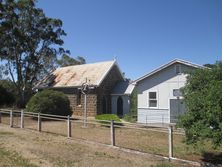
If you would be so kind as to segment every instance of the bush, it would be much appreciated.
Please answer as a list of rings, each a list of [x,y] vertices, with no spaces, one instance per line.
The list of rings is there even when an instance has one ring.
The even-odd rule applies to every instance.
[[[128,122],[135,123],[137,122],[137,115],[134,115],[131,113],[127,114],[125,114],[123,119]]]
[[[70,103],[68,98],[64,93],[56,91],[50,90],[44,90],[40,92],[39,92],[32,97],[28,103],[26,107],[28,112],[40,113],[47,114],[57,115],[64,116],[72,115],[72,111],[70,107]]]
[[[128,122],[134,123],[137,122],[137,92],[135,91],[133,91],[130,97],[130,103],[131,101],[130,106],[130,110],[128,114],[124,115],[124,118],[123,119]]]
[[[19,108],[24,108],[25,104],[26,104],[33,94],[32,88],[30,86],[26,85],[26,89],[24,93],[23,92],[24,97],[24,101],[21,97],[21,92],[19,95],[18,89],[12,81],[5,79],[4,80],[0,80],[0,87],[2,87],[6,89],[8,93],[7,95],[7,99],[8,98],[10,102],[5,105],[9,106],[13,105]]]
[[[13,94],[7,90],[7,89],[0,85],[0,106],[8,105],[6,106],[13,104],[15,100]]]
[[[114,114],[100,114],[102,115],[98,115],[94,118],[96,118],[96,120],[102,120],[111,121],[112,120],[116,122],[121,122],[120,118],[116,115]]]
[[[194,71],[188,75],[187,80],[185,87],[183,87],[182,91],[184,98],[187,112],[181,116],[178,122],[178,126],[185,130],[186,139],[186,143],[195,145],[200,142],[207,140],[212,142],[212,146],[217,147],[222,146],[222,139],[221,141],[222,135],[222,61],[212,64],[213,69],[203,68]]]

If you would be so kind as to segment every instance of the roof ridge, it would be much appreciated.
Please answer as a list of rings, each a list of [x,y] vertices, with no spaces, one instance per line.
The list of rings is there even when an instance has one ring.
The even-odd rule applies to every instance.
[[[116,60],[111,60],[113,61],[107,61],[92,63],[88,64],[78,65],[69,66],[58,68],[56,70],[49,74],[50,75],[54,76],[54,78],[52,78],[53,82],[52,86],[51,84],[50,86],[59,88],[60,87],[76,87],[81,86],[84,81],[85,83],[85,78],[89,79],[89,84],[91,84],[95,86],[100,86],[101,81],[102,82],[114,65],[116,65]],[[46,78],[39,82],[39,87],[50,80],[52,80],[50,78]],[[119,68],[118,68],[120,75],[121,73],[121,72]]]
[[[160,70],[164,69],[169,66],[175,63],[180,63],[195,67],[196,68],[204,68],[204,66],[197,64],[184,60],[176,58],[166,63],[161,65],[157,68],[154,69],[142,76],[133,81],[132,83],[136,83],[146,78],[147,77],[148,77],[156,73],[157,72],[162,71]]]
[[[103,63],[114,62],[115,62],[115,60],[111,60],[109,61],[103,61],[99,62],[89,63],[83,64],[73,65],[62,67],[56,68],[58,69],[71,67],[75,66],[79,66],[90,65]]]

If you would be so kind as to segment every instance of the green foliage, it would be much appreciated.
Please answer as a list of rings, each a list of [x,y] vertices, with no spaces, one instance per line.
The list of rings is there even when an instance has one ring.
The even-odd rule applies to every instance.
[[[96,117],[96,120],[102,120],[111,121],[112,120],[116,122],[121,122],[120,118],[116,115],[114,114],[102,114],[100,115],[96,115],[95,119]]]
[[[72,115],[72,112],[70,107],[70,103],[68,98],[64,93],[56,91],[50,90],[44,90],[40,92],[39,92],[33,96],[30,100],[27,105],[27,111],[30,112],[40,113],[58,115],[65,116]]]
[[[61,37],[67,35],[62,28],[62,20],[46,17],[42,9],[37,8],[35,4],[37,2],[34,0],[2,0],[0,3],[0,49],[0,58],[4,67],[4,75],[8,75],[11,80],[13,81],[16,86],[17,92],[23,106],[24,106],[26,98],[25,96],[31,95],[32,88],[35,82],[41,78],[55,67],[55,63],[58,55],[65,53],[66,51],[61,47],[64,43]]]
[[[130,113],[135,114],[133,115],[137,115],[137,92],[135,91],[133,91],[130,97]]]
[[[5,87],[3,88],[7,89],[7,91],[11,92],[9,93],[14,93],[16,96],[16,88],[14,84],[12,84],[14,83],[9,80],[0,80],[0,86]]]
[[[137,122],[137,116],[130,113],[129,114],[125,114],[123,119],[128,122],[135,123]]]
[[[0,85],[0,106],[8,106],[13,104],[15,100],[15,99],[12,93],[7,90],[7,89]]]
[[[126,121],[134,123],[137,121],[137,92],[135,91],[133,91],[130,97],[130,110],[128,114],[124,115],[124,118],[122,118]]]
[[[79,56],[75,59],[71,57],[66,54],[63,54],[62,58],[57,61],[57,64],[58,62],[59,66],[64,67],[68,66],[75,65],[85,64],[86,62],[84,58]]]
[[[12,81],[8,80],[0,80],[0,85],[1,87],[6,89],[8,91],[6,92],[10,94],[6,96],[11,99],[9,105],[13,105],[11,104],[16,105],[18,103],[19,99],[17,90],[15,85]]]
[[[222,62],[217,62],[212,69],[206,68],[197,70],[189,75],[186,86],[183,88],[183,92],[188,112],[180,118],[179,122],[179,126],[184,127],[186,135],[186,140],[188,144],[195,144],[199,141],[210,140],[213,144],[216,147],[222,144],[222,139],[221,141],[222,135]]]

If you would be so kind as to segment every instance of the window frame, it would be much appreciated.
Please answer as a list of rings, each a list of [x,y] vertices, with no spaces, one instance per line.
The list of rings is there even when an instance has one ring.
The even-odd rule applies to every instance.
[[[173,89],[173,97],[182,97],[182,93],[180,89]]]
[[[158,96],[157,91],[149,91],[148,94],[148,107],[151,108],[158,108]],[[150,101],[156,101],[156,106],[150,106]],[[156,94],[156,98],[150,98],[150,93],[155,93]]]

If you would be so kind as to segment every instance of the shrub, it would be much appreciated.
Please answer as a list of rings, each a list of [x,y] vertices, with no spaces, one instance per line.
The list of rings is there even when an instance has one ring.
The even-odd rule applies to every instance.
[[[0,106],[7,105],[7,106],[13,104],[15,100],[13,94],[7,90],[7,89],[2,86],[0,86]]]
[[[131,113],[127,114],[125,114],[123,119],[128,122],[135,123],[137,122],[137,115],[134,115]]]
[[[102,120],[111,121],[112,120],[116,122],[121,122],[120,118],[116,115],[114,114],[100,114],[102,115],[98,115],[94,118],[96,118],[96,120]]]
[[[64,93],[56,91],[50,90],[44,90],[40,92],[39,92],[32,97],[28,103],[26,107],[28,112],[41,113],[46,114],[59,115],[63,116],[72,115],[72,111],[70,107],[70,103],[68,98]]]
[[[8,105],[13,105],[19,108],[24,108],[25,105],[32,96],[33,94],[32,88],[27,84],[26,87],[25,92],[23,92],[24,101],[21,97],[21,91],[19,96],[19,94],[18,89],[12,81],[5,79],[4,80],[0,80],[0,87],[2,87],[6,89],[8,94],[7,93],[7,98],[10,102],[4,105],[10,106]]]
[[[137,92],[135,91],[133,91],[130,97],[130,103],[131,101],[130,106],[130,110],[128,114],[124,115],[124,118],[123,119],[128,122],[134,123],[137,122]]]
[[[138,104],[137,99],[138,94],[137,91],[133,91],[130,97],[130,103],[131,101],[130,106],[130,113],[134,114],[132,115],[137,115],[137,104],[138,106],[137,102]]]

